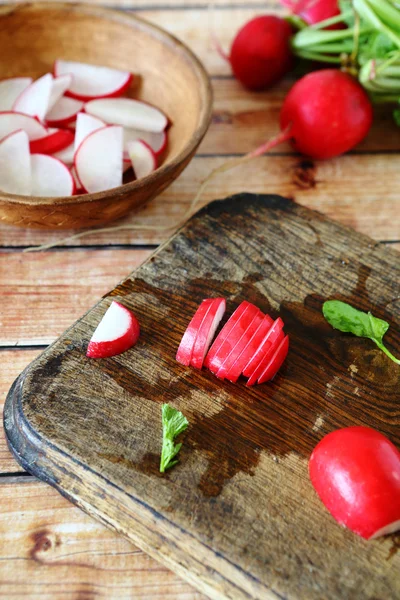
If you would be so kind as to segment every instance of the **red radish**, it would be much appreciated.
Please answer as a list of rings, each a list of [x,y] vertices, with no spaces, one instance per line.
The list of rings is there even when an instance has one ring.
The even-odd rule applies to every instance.
[[[261,358],[258,362],[257,366],[253,370],[253,371],[249,376],[246,386],[250,387],[254,385],[259,379],[265,370],[270,364],[273,360],[273,364],[278,361],[276,360],[275,355],[285,337],[282,329],[277,331],[275,331],[270,340],[263,348]]]
[[[226,310],[226,302],[224,298],[216,298],[213,301],[197,332],[190,363],[192,367],[200,369],[202,368],[204,360],[217,328]]]
[[[53,154],[67,148],[74,140],[74,135],[72,131],[65,129],[49,129],[44,137],[31,141],[30,144],[31,153],[34,154],[38,153],[41,154]]]
[[[277,82],[291,69],[293,62],[292,54],[290,48],[291,27],[284,19],[271,15],[255,17],[242,27],[234,39],[229,57],[219,48],[220,54],[230,62],[234,74],[244,87],[255,91],[265,89]]]
[[[119,302],[113,301],[97,327],[89,343],[86,356],[92,358],[102,358],[111,357],[124,352],[136,344],[140,334],[140,328],[139,323],[134,314]]]
[[[46,121],[49,126],[61,127],[66,125],[77,118],[77,114],[83,109],[83,102],[72,98],[65,97],[61,97],[56,103],[51,110],[47,112]]]
[[[29,148],[29,140],[26,132],[20,130],[9,135],[0,142],[0,189],[4,192],[14,194],[31,195],[31,160]]]
[[[123,94],[128,88],[131,83],[133,77],[131,73],[121,71],[107,67],[93,65],[77,62],[57,60],[54,66],[54,72],[56,76],[67,74],[73,75],[73,80],[66,94],[80,100],[87,101],[96,98],[115,97]]]
[[[136,129],[128,128],[124,128],[124,156],[128,156],[128,146],[130,142],[136,141],[140,139],[145,142],[150,146],[157,158],[163,153],[167,145],[167,132],[163,131],[158,133],[143,131]]]
[[[160,110],[149,104],[144,102],[127,98],[109,98],[89,101],[85,106],[85,112],[101,119],[107,123],[121,125],[128,128],[135,128],[151,132],[161,132],[168,126],[168,119]]]
[[[14,104],[17,99],[20,95],[32,82],[32,78],[28,77],[19,77],[15,78],[11,78],[0,81],[0,111],[8,111],[12,110]]]
[[[227,379],[232,382],[236,382],[251,359],[255,353],[274,322],[269,315],[265,315],[263,319],[256,330],[252,335],[247,344],[241,353],[236,359],[226,376]]]
[[[258,374],[257,370],[261,362],[265,359],[266,355],[274,346],[277,340],[283,337],[283,320],[279,317],[277,318],[269,329],[251,358],[243,370],[243,376],[251,378],[253,381],[254,375],[257,375],[254,380],[255,382],[260,374],[261,376],[262,370]],[[248,385],[250,384],[250,379],[249,380]]]
[[[207,315],[213,304],[213,299],[205,299],[201,303],[186,329],[179,346],[176,356],[177,361],[186,366],[190,365],[193,350],[196,339],[197,333],[200,328],[203,321]]]
[[[129,143],[128,148],[129,155],[136,178],[139,179],[144,178],[157,169],[157,162],[156,155],[148,144],[140,139]]]
[[[261,324],[265,319],[265,315],[260,311],[251,318],[250,313],[243,316],[241,323],[242,335],[237,337],[237,341],[234,347],[216,374],[221,379],[227,378],[234,364],[245,348],[248,344],[253,335],[258,329]],[[246,326],[247,322],[249,326]],[[238,376],[239,377],[241,370]],[[272,318],[271,323],[272,325]]]
[[[340,11],[337,0],[281,0],[281,4],[290,9],[292,13],[297,15],[309,25],[312,25],[339,15]],[[342,26],[341,25],[332,25],[326,29],[331,29],[339,28]]]
[[[52,109],[61,98],[70,86],[72,82],[72,76],[68,74],[62,75],[53,79],[52,87],[48,106],[47,113],[51,111]]]
[[[83,140],[90,134],[106,126],[106,123],[103,121],[85,113],[80,112],[77,116],[76,124],[75,137],[75,142],[74,147],[76,152]]]
[[[53,154],[54,157],[60,160],[66,164],[67,166],[71,166],[73,164],[74,158],[74,143],[72,143],[63,149]]]
[[[53,76],[49,73],[34,81],[20,95],[15,102],[13,106],[14,111],[26,114],[37,118],[41,121],[43,121],[47,112],[53,84]]]
[[[397,531],[400,527],[400,452],[382,433],[366,427],[356,426],[334,431],[323,438],[313,450],[309,463],[309,471],[312,484],[327,509],[338,522],[364,538],[371,539]]]
[[[259,321],[261,321],[264,315],[256,306],[250,305],[236,322],[230,333],[225,339],[218,352],[210,365],[210,370],[219,378],[224,379],[229,369],[227,363],[231,355],[254,319],[258,317]],[[221,365],[215,370],[217,365]]]
[[[0,139],[20,129],[24,130],[27,134],[30,141],[45,137],[48,135],[48,130],[33,117],[19,113],[9,111],[0,112]]]
[[[117,187],[122,185],[123,141],[123,132],[122,127],[116,126],[107,126],[92,133],[83,140],[75,154],[75,158],[74,163],[77,175],[84,189],[89,193],[93,193]]]
[[[289,347],[289,337],[286,335],[282,340],[279,345],[276,349],[273,355],[257,380],[258,384],[264,383],[272,379],[277,373],[285,360],[288,353]],[[262,363],[263,366],[266,363]]]
[[[43,154],[34,154],[31,156],[32,178],[32,188],[31,192],[33,196],[51,197],[56,196],[70,196],[75,194],[75,186],[73,178],[68,168],[60,161],[54,157]]]

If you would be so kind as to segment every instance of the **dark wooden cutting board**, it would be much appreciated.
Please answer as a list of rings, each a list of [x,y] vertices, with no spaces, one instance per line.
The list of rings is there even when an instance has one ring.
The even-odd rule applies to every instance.
[[[335,332],[322,318],[321,305],[326,298],[340,298],[391,322],[386,338],[389,346],[400,355],[400,274],[399,255],[356,233],[280,197],[242,194],[205,207],[150,259],[78,321],[22,373],[10,391],[5,408],[5,428],[12,451],[25,469],[52,485],[87,512],[123,534],[213,598],[367,599],[384,600],[400,597],[400,536],[367,542],[336,524],[319,501],[308,479],[307,462],[314,445],[327,433],[339,427],[360,424],[375,427],[400,447],[399,370],[370,341]],[[221,382],[208,372],[185,368],[175,361],[176,350],[187,323],[203,297],[226,296],[229,315],[243,298],[275,317],[281,314],[292,344],[286,364],[273,382],[248,389],[243,383]],[[118,299],[136,313],[143,332],[137,345],[123,355],[101,360],[86,359],[85,351],[92,332],[112,299]],[[191,425],[183,437],[180,464],[163,476],[158,470],[161,441],[161,405],[167,401],[187,415]]]

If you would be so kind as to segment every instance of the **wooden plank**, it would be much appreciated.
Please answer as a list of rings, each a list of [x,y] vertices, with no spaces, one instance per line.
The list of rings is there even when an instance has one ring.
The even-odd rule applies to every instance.
[[[10,346],[40,344],[49,344],[80,315],[88,309],[98,297],[104,294],[148,257],[151,251],[131,249],[117,251],[107,250],[64,251],[41,254],[24,254],[12,252],[0,252],[0,312],[2,320],[0,346]]]
[[[215,178],[205,190],[200,204],[205,204],[214,199],[245,191],[256,193],[277,193],[291,198],[303,205],[316,210],[377,240],[399,240],[398,190],[400,183],[397,155],[383,155],[343,156],[333,160],[316,163],[296,156],[265,156]],[[176,225],[185,214],[202,181],[213,168],[223,163],[223,158],[199,157],[194,159],[176,182],[156,199],[137,213],[133,213],[119,224],[136,226],[140,224],[160,227]],[[68,243],[74,245],[105,244],[156,244],[166,239],[173,229],[168,232],[136,231],[120,231],[94,234]],[[21,229],[3,226],[0,231],[1,245],[29,246],[60,240],[74,232],[57,232]]]
[[[208,10],[208,2],[201,0],[106,0],[86,0],[87,4],[103,6],[107,6],[108,8],[138,11],[149,10],[153,11],[162,8],[174,11],[186,9],[191,10],[195,9]],[[215,6],[227,11],[235,10],[239,7],[249,6],[258,9],[259,13],[271,12],[283,14],[283,9],[278,0],[213,0]],[[51,2],[76,3],[75,0],[41,0],[44,2]],[[1,0],[0,5],[6,3],[6,0]],[[23,0],[17,0],[17,2],[23,2]]]
[[[11,483],[0,482],[0,598],[20,600],[39,598],[43,600],[61,600],[68,598],[87,600],[98,598],[109,600],[153,600],[157,599],[182,600],[205,600],[203,596],[173,573],[117,534],[110,531],[77,508],[48,486],[32,479],[25,481],[17,480]]]
[[[307,464],[312,447],[329,431],[354,424],[376,427],[400,445],[397,397],[400,369],[367,340],[341,334],[326,325],[321,312],[322,301],[337,296],[392,322],[386,341],[397,355],[400,351],[399,257],[368,239],[279,197],[241,196],[212,205],[200,213],[148,262],[111,293],[137,314],[143,331],[139,342],[132,350],[108,360],[96,361],[84,358],[85,343],[112,298],[105,298],[60,338],[21,378],[8,398],[5,413],[6,432],[21,460],[38,476],[53,484],[80,506],[136,542],[215,599],[284,598],[333,599],[339,596],[357,599],[399,597],[400,556],[393,551],[394,537],[369,543],[337,525],[324,508],[309,483]],[[180,337],[200,300],[210,295],[227,297],[229,315],[242,299],[252,300],[266,312],[283,317],[292,345],[285,367],[272,383],[251,388],[222,381],[207,372],[184,368],[174,360]],[[160,402],[171,401],[190,419],[179,466],[164,476],[159,473],[161,437]]]

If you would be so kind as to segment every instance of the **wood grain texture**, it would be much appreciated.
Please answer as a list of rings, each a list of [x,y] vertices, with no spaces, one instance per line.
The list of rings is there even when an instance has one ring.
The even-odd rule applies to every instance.
[[[0,598],[14,599],[39,598],[43,600],[62,600],[69,598],[76,600],[91,600],[95,598],[110,600],[152,600],[158,599],[179,600],[203,600],[203,596],[194,590],[177,576],[120,536],[110,531],[75,507],[50,487],[36,480],[22,481],[20,477],[17,483],[8,479],[6,483],[0,481]]]
[[[398,404],[399,369],[366,340],[345,336],[331,329],[320,314],[323,300],[330,297],[342,298],[392,322],[387,341],[396,353],[400,352],[399,257],[368,239],[280,197],[241,196],[208,206],[152,258],[62,336],[19,379],[9,397],[5,412],[6,432],[22,465],[53,485],[82,508],[128,537],[214,598],[326,598],[349,597],[353,599],[394,598],[400,594],[398,574],[400,555],[392,552],[396,536],[368,543],[338,526],[320,504],[307,477],[307,458],[320,437],[337,427],[358,424],[374,426],[400,445]],[[229,313],[245,297],[273,315],[281,314],[292,341],[287,365],[271,384],[250,389],[221,382],[210,374],[180,367],[174,358],[179,340],[198,302],[208,295],[225,295]],[[84,349],[94,327],[113,297],[135,311],[142,325],[142,339],[132,351],[111,359],[92,361],[84,357]],[[186,436],[180,465],[164,477],[158,472],[161,401],[170,401],[187,415],[191,424]]]

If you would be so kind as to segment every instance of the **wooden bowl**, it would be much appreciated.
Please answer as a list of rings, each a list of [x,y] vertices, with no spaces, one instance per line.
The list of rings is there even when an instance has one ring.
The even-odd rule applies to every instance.
[[[0,77],[29,76],[38,77],[52,70],[54,59],[59,58],[113,67],[139,74],[139,84],[127,94],[154,103],[166,113],[171,121],[168,144],[161,166],[148,177],[103,192],[69,197],[30,197],[0,193],[0,216],[2,222],[25,227],[60,229],[94,227],[117,219],[156,196],[175,180],[190,161],[207,130],[211,118],[212,92],[208,77],[201,63],[184,44],[163,30],[135,16],[87,5],[37,3],[33,4],[6,5],[0,8]]]

